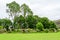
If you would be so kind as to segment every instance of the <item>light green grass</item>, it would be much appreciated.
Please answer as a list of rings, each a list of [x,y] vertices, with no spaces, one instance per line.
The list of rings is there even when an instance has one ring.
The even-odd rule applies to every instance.
[[[60,40],[60,32],[56,33],[8,33],[0,34],[0,40]]]

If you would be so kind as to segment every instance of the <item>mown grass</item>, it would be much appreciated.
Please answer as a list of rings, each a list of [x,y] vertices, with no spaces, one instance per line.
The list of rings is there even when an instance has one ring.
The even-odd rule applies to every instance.
[[[0,40],[60,40],[60,32],[56,33],[8,33],[0,34]]]

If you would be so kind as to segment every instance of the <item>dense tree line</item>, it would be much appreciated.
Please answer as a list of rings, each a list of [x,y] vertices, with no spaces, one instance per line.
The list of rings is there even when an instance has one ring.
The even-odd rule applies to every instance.
[[[24,4],[21,5],[21,6],[17,3],[14,1],[12,2],[7,4],[8,10],[7,8],[7,12],[9,15],[11,19],[12,17],[12,20],[6,18],[2,19],[0,19],[0,28],[3,27],[2,29],[6,29],[6,31],[14,31],[15,29],[19,30],[17,29],[22,29],[23,32],[25,32],[25,29],[32,29],[39,32],[41,31],[45,31],[46,29],[50,30],[50,29],[54,31],[57,30],[57,27],[55,23],[47,18],[48,17],[40,17],[36,15],[33,15],[33,13],[31,9],[30,9],[28,5]]]

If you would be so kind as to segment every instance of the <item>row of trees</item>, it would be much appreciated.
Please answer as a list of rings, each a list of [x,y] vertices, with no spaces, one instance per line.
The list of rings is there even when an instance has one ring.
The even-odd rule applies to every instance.
[[[10,17],[12,18],[12,20],[9,19],[0,19],[0,26],[3,27],[3,29],[5,28],[6,29],[6,31],[10,31],[10,29],[13,31],[13,30],[15,30],[15,29],[23,29],[24,32],[24,29],[28,29],[29,27],[30,29],[38,30],[38,31],[43,31],[44,29],[54,29],[57,30],[56,24],[53,21],[50,21],[47,17],[40,17],[36,15],[33,15],[33,13],[32,10],[26,4],[22,4],[21,6],[17,3],[14,0],[13,2],[7,4],[7,7],[8,7],[7,11]],[[9,28],[11,28],[9,29]]]

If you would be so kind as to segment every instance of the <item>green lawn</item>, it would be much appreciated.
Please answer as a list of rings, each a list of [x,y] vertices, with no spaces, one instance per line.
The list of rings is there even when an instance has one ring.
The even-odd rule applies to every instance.
[[[56,33],[8,33],[0,34],[0,40],[60,40],[60,32]]]

